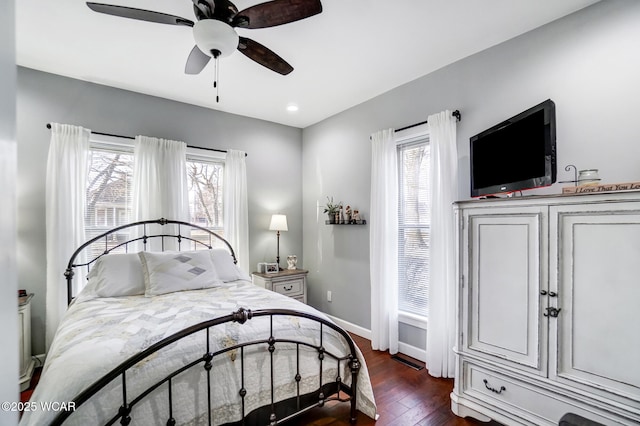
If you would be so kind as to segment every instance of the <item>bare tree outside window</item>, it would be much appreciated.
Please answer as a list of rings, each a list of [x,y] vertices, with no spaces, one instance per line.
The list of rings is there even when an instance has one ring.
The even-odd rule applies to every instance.
[[[85,224],[86,238],[90,239],[118,226],[130,223],[132,219],[132,186],[134,157],[132,153],[105,149],[91,149],[88,161]],[[223,190],[224,162],[219,162],[188,159],[186,165],[190,216],[189,222],[202,226],[223,236]],[[125,231],[117,234],[113,234],[110,240],[96,242],[90,250],[95,257],[129,239],[129,234]],[[190,237],[208,244],[216,245],[218,241],[212,241],[205,232],[192,230]],[[124,252],[125,246],[115,251]]]
[[[133,155],[127,153],[92,150],[89,156],[86,195],[85,224],[86,238],[90,239],[110,229],[131,222],[131,192],[133,161]],[[97,243],[92,249],[93,254],[98,254],[110,248],[127,239],[128,235],[124,234],[114,234],[111,241]]]
[[[223,190],[224,164],[221,162],[212,162],[194,161],[187,161],[187,179],[189,192],[190,214],[190,222],[194,223],[214,231],[223,237]],[[208,235],[201,232],[193,231],[191,237],[208,243]]]

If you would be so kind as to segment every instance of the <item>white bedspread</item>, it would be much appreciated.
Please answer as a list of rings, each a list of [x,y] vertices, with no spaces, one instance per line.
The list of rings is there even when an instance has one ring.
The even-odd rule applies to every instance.
[[[40,381],[31,398],[38,406],[37,410],[24,412],[20,425],[48,425],[58,413],[41,409],[42,403],[70,401],[84,389],[132,355],[160,340],[189,326],[234,312],[241,307],[253,310],[278,308],[302,311],[327,319],[323,314],[310,307],[285,296],[257,287],[246,281],[236,281],[215,288],[172,293],[154,297],[134,296],[114,298],[101,298],[72,304],[61,323],[47,357]],[[127,395],[129,400],[159,378],[204,354],[206,338],[204,330],[171,345],[134,366],[127,374]],[[240,420],[240,357],[236,351],[231,351],[215,362],[211,379],[214,425]],[[206,424],[206,376],[200,363],[173,382],[173,415],[179,425]],[[270,403],[270,355],[266,344],[246,350],[244,361],[245,412]],[[76,411],[64,424],[79,425],[99,424],[113,417],[122,402],[122,390],[119,378]],[[217,327],[210,334],[211,351],[234,345],[238,342],[255,339],[254,333],[261,332],[260,338],[268,338],[268,317],[253,318],[244,324],[230,323]],[[295,346],[288,344],[276,344],[274,369],[276,402],[295,395],[295,386],[291,384],[296,373]],[[132,410],[132,424],[165,424],[168,417],[167,386],[163,385]],[[283,317],[274,320],[274,336],[281,339],[290,336],[319,344],[318,324],[302,318]],[[301,349],[301,394],[317,389],[320,382],[316,351]],[[357,351],[362,365],[358,378],[357,408],[373,419],[376,409],[370,381],[363,356]],[[336,362],[327,356],[323,364],[322,383],[333,382],[338,375],[349,385],[352,379],[345,361],[341,363],[339,373]],[[330,352],[340,355],[346,354],[344,340],[326,326],[324,330],[322,345]]]

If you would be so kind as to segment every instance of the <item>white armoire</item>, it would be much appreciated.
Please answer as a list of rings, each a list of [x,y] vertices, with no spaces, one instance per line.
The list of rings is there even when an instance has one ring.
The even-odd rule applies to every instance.
[[[564,413],[574,413],[606,425],[640,424],[640,192],[519,197],[456,202],[455,210],[458,220],[458,266],[456,368],[455,386],[451,396],[453,413],[483,420],[493,419],[507,425],[556,425]]]

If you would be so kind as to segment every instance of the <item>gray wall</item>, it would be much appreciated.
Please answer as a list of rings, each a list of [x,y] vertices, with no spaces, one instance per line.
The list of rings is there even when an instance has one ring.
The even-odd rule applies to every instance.
[[[14,30],[15,4],[14,0],[1,2],[0,9],[0,183],[0,198],[4,204],[0,211],[0,269],[2,276],[0,291],[0,357],[0,401],[19,401],[18,370],[19,372],[18,331],[16,253],[16,211],[15,206],[16,192],[15,188],[16,180],[16,107],[15,103],[16,93],[15,38]],[[0,409],[0,425],[14,425],[18,423],[18,413]]]
[[[571,162],[581,168],[599,168],[604,182],[640,181],[640,144],[636,143],[640,122],[636,117],[640,110],[640,58],[635,52],[640,42],[640,3],[633,0],[607,0],[522,36],[455,63],[301,131],[302,130],[24,69],[18,68],[17,136],[18,140],[18,285],[36,293],[33,303],[34,354],[44,351],[45,249],[44,183],[49,132],[45,127],[47,121],[81,125],[97,131],[131,135],[138,134],[184,140],[194,145],[247,150],[251,263],[273,259],[276,237],[266,229],[272,212],[287,213],[290,231],[281,236],[281,254],[298,254],[300,265],[309,270],[309,301],[314,307],[366,329],[370,329],[369,226],[326,227],[321,209],[328,194],[361,211],[368,220],[370,196],[370,133],[389,127],[399,127],[425,120],[427,115],[446,109],[460,109],[464,118],[457,128],[460,163],[459,199],[469,198],[468,137],[549,97],[556,102],[558,123],[558,180],[570,179],[563,167]],[[402,327],[400,340],[424,348],[425,335],[412,327]],[[559,193],[562,185],[558,185],[529,193]],[[326,290],[333,291],[333,303],[326,302]]]
[[[458,124],[459,178],[459,199],[469,198],[469,137],[548,98],[555,100],[557,113],[558,181],[570,179],[572,175],[564,171],[566,164],[575,164],[579,169],[598,168],[604,182],[640,181],[640,119],[640,57],[637,53],[640,42],[640,2],[632,0],[608,0],[450,65],[303,130],[303,222],[305,263],[309,270],[309,303],[328,313],[366,329],[370,329],[369,227],[334,227],[324,225],[324,216],[318,217],[317,204],[323,205],[327,194],[358,208],[367,216],[370,200],[370,134],[383,128],[397,128],[425,120],[428,115],[446,109],[462,111],[462,121]],[[409,327],[402,327],[401,340],[415,346],[424,347],[425,335]],[[562,183],[526,193],[561,193]],[[333,302],[326,302],[326,290],[333,291]],[[427,55],[429,44],[425,42],[421,51]]]
[[[50,132],[44,125],[51,122],[79,125],[95,131],[125,135],[145,135],[185,141],[190,145],[225,149],[230,148],[248,152],[247,165],[250,241],[250,266],[262,261],[275,261],[276,235],[268,230],[271,214],[279,212],[287,214],[289,230],[281,236],[281,254],[298,254],[300,263],[305,265],[302,257],[301,170],[301,130],[273,123],[211,110],[167,100],[71,79],[24,68],[18,68],[17,121],[18,155],[18,268],[19,286],[37,294],[32,302],[33,350],[35,354],[44,352],[45,285],[46,269],[45,258],[45,178]]]

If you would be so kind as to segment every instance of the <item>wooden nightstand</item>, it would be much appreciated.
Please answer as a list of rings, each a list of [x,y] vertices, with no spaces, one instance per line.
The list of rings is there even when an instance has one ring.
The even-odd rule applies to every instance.
[[[30,295],[20,298],[18,310],[18,323],[20,343],[19,349],[20,371],[20,390],[21,392],[29,388],[35,365],[31,351],[31,320],[30,305],[33,294],[28,294]]]
[[[307,270],[297,269],[293,270],[285,270],[270,274],[254,272],[252,275],[252,280],[253,284],[293,298],[306,304],[307,303],[306,280]]]

